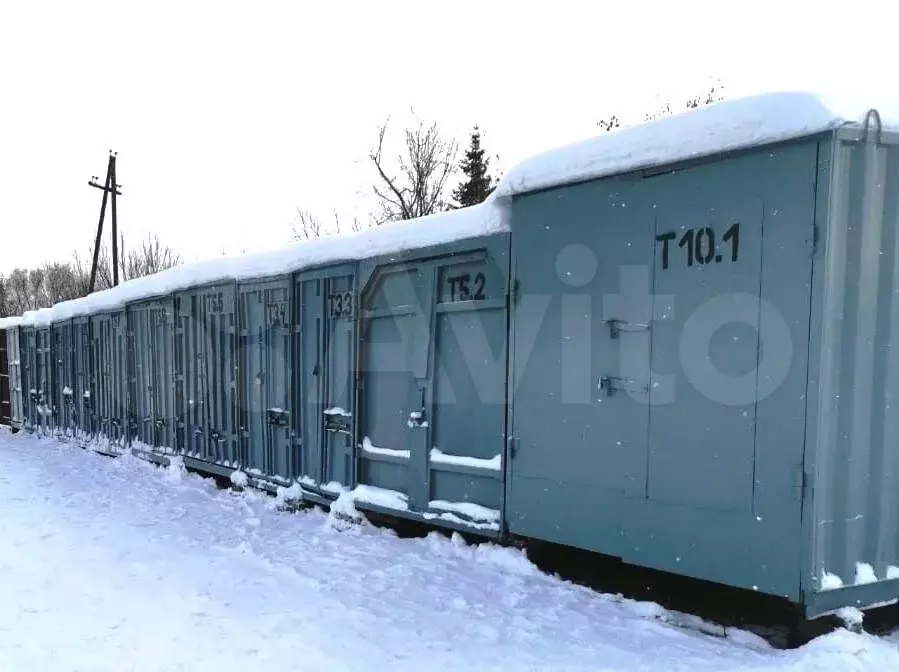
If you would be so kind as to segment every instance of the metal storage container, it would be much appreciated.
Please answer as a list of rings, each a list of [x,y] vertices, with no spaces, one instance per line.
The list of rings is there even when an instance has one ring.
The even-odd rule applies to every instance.
[[[76,431],[74,396],[75,385],[73,328],[70,319],[52,324],[50,331],[53,372],[51,394],[54,416],[56,433],[61,436],[74,436]]]
[[[174,300],[170,297],[130,304],[127,309],[129,344],[130,418],[132,447],[141,450],[160,450],[168,452],[175,450],[174,426],[175,422],[174,344]]]
[[[121,453],[127,445],[129,437],[128,418],[128,381],[126,316],[124,311],[116,311],[91,316],[92,368],[94,373],[95,390],[90,398],[93,403],[100,450],[115,453]]]
[[[238,342],[239,382],[239,440],[241,465],[253,476],[263,476],[285,485],[298,476],[298,458],[292,438],[290,404],[291,362],[291,278],[283,278],[278,280],[240,284],[238,290],[240,335]]]
[[[5,329],[8,384],[9,390],[9,402],[8,411],[9,425],[14,428],[21,428],[23,424],[23,389],[20,338],[20,329],[16,327]]]
[[[85,315],[72,319],[73,343],[73,377],[74,381],[73,408],[74,422],[76,429],[76,436],[84,443],[94,440],[96,436],[96,424],[93,408],[94,382],[91,329],[91,319]]]
[[[893,344],[899,292],[897,241],[899,186],[898,137],[872,124],[866,133],[857,126],[695,161],[516,195],[512,198],[513,272],[518,289],[511,329],[510,401],[511,455],[506,501],[509,532],[595,550],[637,564],[785,597],[804,605],[810,617],[846,605],[864,605],[899,597],[899,449],[892,405],[899,389]]]
[[[191,466],[227,475],[240,464],[238,444],[237,399],[237,323],[235,283],[228,283],[193,289],[177,293],[174,298],[176,322],[175,339],[175,400],[177,416],[178,445],[186,457],[185,462],[191,465],[191,458],[200,462]]]
[[[507,310],[509,267],[509,235],[502,234],[491,237],[467,240],[405,256],[400,260],[373,260],[360,265],[360,283],[363,287],[359,363],[360,367],[358,473],[360,484],[388,491],[398,506],[443,526],[476,528],[486,533],[499,533],[503,493],[502,459],[505,448],[505,401]],[[383,502],[385,492],[371,498]],[[360,497],[364,507],[367,490]]]
[[[357,313],[356,268],[349,263],[325,268],[305,271],[296,275],[294,285],[293,398],[294,438],[300,457],[299,471],[304,488],[318,494],[333,493],[336,485],[352,487],[355,483],[353,463],[353,450],[355,399],[355,328]]]

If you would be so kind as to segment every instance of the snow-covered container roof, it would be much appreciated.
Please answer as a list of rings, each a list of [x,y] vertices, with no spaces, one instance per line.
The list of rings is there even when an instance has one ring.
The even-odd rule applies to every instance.
[[[0,318],[0,330],[3,330],[13,328],[19,325],[22,319],[20,316],[11,316],[13,317]]]
[[[387,224],[361,232],[300,242],[274,251],[221,258],[183,265],[148,276],[127,281],[119,286],[76,299],[60,303],[50,308],[27,312],[20,318],[7,318],[20,321],[21,326],[42,326],[79,316],[117,310],[129,303],[211,283],[234,281],[291,273],[305,268],[395,254],[410,250],[507,231],[508,226],[502,205],[493,198],[479,205],[411,220]]]
[[[614,130],[585,141],[554,149],[528,159],[514,167],[503,177],[495,192],[500,196],[508,196],[645,169],[674,164],[688,160],[790,140],[826,132],[848,124],[861,122],[868,107],[859,107],[855,101],[842,101],[805,92],[780,92],[724,101],[631,127]],[[899,117],[892,108],[880,112],[889,126]]]

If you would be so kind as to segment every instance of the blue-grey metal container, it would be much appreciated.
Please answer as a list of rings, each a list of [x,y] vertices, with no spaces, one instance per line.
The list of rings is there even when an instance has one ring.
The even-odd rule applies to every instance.
[[[172,296],[130,304],[127,308],[129,347],[129,365],[128,374],[130,383],[129,408],[132,447],[141,450],[172,452],[175,448],[175,396],[174,363],[175,330],[174,301]]]
[[[285,486],[298,476],[298,456],[292,437],[290,386],[291,382],[291,277],[276,280],[241,283],[238,288],[240,334],[238,339],[239,395],[238,399],[240,463],[251,475],[265,477]]]
[[[178,446],[185,455],[209,465],[217,465],[220,471],[229,473],[240,466],[238,439],[237,374],[237,329],[236,286],[233,282],[193,289],[175,294],[175,367]]]
[[[125,310],[119,310],[91,316],[92,365],[94,376],[94,391],[91,397],[94,410],[100,450],[116,453],[122,452],[128,445],[128,379],[127,330]]]
[[[73,325],[70,319],[53,323],[50,330],[53,371],[51,395],[54,410],[55,428],[57,435],[65,437],[74,436],[76,432],[76,414],[74,394],[75,385]]]
[[[865,606],[899,597],[899,491],[895,484],[899,447],[893,435],[892,323],[899,279],[895,271],[899,198],[899,159],[895,136],[872,126],[867,133],[852,127],[726,155],[518,195],[512,199],[513,271],[517,288],[512,322],[509,384],[510,462],[506,493],[507,525],[512,533],[595,550],[633,563],[785,597],[804,606],[811,617],[844,606]]]
[[[355,266],[350,263],[309,270],[296,274],[293,293],[294,318],[293,367],[293,434],[295,449],[300,456],[298,472],[303,487],[313,492],[326,493],[355,485],[354,453],[355,411],[355,383],[356,327],[358,299]]]
[[[503,498],[502,460],[505,449],[506,342],[509,287],[509,236],[503,233],[492,237],[467,240],[436,248],[419,250],[400,259],[376,259],[360,264],[360,283],[363,287],[359,363],[363,383],[359,389],[358,475],[360,484],[399,494],[390,496],[403,501],[407,510],[443,526],[476,528],[486,533],[499,533]]]
[[[85,315],[72,319],[73,347],[74,395],[73,393],[74,422],[76,429],[76,435],[83,444],[96,439],[96,421],[94,411],[95,386],[94,381],[94,366],[92,352],[93,344],[91,334],[91,319]]]
[[[23,397],[22,354],[20,340],[20,327],[11,327],[6,329],[7,371],[10,396],[9,400],[10,426],[14,428],[21,428],[23,424]]]

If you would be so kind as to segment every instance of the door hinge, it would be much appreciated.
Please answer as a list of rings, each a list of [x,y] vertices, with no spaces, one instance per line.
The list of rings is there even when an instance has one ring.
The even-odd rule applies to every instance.
[[[512,281],[510,289],[510,301],[512,305],[517,305],[519,301],[520,295],[520,280],[515,277]]]
[[[509,459],[513,459],[516,457],[519,450],[520,444],[519,438],[516,436],[509,436],[507,440],[508,455]]]
[[[796,481],[795,485],[800,494],[804,496],[808,489],[810,484],[810,478],[806,469],[805,471],[804,465],[800,465],[797,470],[796,475]]]

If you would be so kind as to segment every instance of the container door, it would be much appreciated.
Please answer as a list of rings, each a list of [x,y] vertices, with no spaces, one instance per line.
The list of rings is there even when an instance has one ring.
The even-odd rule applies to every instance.
[[[294,475],[295,468],[290,443],[290,420],[288,390],[290,373],[289,358],[290,333],[289,306],[290,286],[288,282],[241,287],[239,295],[242,331],[239,345],[241,381],[240,398],[241,422],[241,459],[247,469],[286,482]]]
[[[74,334],[74,368],[75,392],[74,396],[75,420],[77,427],[76,435],[83,440],[90,440],[94,437],[93,412],[93,405],[92,396],[93,392],[92,377],[91,342],[90,320],[87,318],[75,319],[73,326]]]
[[[36,430],[38,425],[37,407],[38,403],[37,362],[37,343],[35,329],[30,327],[20,330],[20,347],[23,351],[21,359],[23,366],[23,424],[30,431]]]
[[[759,294],[761,265],[763,201],[749,192],[741,197],[742,185],[727,186],[692,172],[656,178],[661,197],[656,220],[656,237],[660,255],[655,274],[654,292],[659,299],[664,318],[658,323],[653,342],[653,369],[661,377],[672,378],[674,403],[655,403],[651,422],[648,494],[650,500],[734,511],[752,509],[756,382],[756,371],[759,354]]]
[[[514,270],[517,287],[513,326],[513,450],[507,506],[510,531],[551,541],[614,553],[621,542],[619,531],[627,515],[622,501],[645,498],[649,386],[650,331],[652,327],[652,211],[631,180],[606,180],[527,196],[515,203]]]
[[[229,467],[239,467],[237,436],[237,341],[234,285],[207,288],[178,298],[181,335],[178,352],[180,411],[183,450],[188,454],[203,460]]]
[[[7,341],[7,331],[4,329],[0,329],[0,424],[10,425],[11,421],[10,380],[9,373],[9,361]]]
[[[74,428],[73,420],[74,410],[73,405],[74,385],[72,369],[72,328],[70,322],[55,324],[51,329],[52,351],[54,359],[53,403],[55,408],[56,430],[58,434],[66,436],[70,435]]]
[[[36,329],[37,357],[37,378],[38,420],[42,431],[46,433],[51,431],[54,424],[54,417],[55,411],[52,390],[52,382],[53,366],[50,329],[46,328]]]
[[[483,530],[499,530],[502,503],[502,464],[505,442],[508,237],[498,236],[483,242],[484,248],[464,250],[418,263],[379,267],[374,273],[364,294],[361,408],[360,482],[400,493],[409,509],[428,514],[436,522],[475,526]]]
[[[159,448],[172,448],[173,403],[172,366],[173,313],[172,304],[168,301],[149,303],[130,308],[128,316],[130,337],[132,342],[129,354],[131,363],[132,391],[130,400],[132,421],[136,438],[146,447]]]
[[[412,510],[423,511],[427,508],[426,481],[428,434],[430,423],[431,385],[428,369],[435,278],[434,266],[428,262],[382,268],[376,271],[364,295],[361,342],[362,356],[360,459],[360,483],[400,493]]]
[[[354,271],[347,267],[303,273],[296,278],[294,355],[296,388],[298,410],[294,434],[301,457],[300,475],[308,486],[332,483],[348,485],[353,481],[351,464],[354,404],[354,335],[357,300]]]
[[[10,419],[13,426],[20,427],[23,421],[23,388],[20,337],[21,331],[17,328],[7,330],[7,345],[9,365],[10,405]]]

